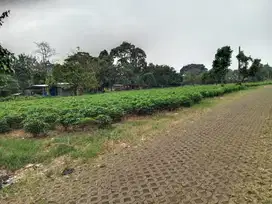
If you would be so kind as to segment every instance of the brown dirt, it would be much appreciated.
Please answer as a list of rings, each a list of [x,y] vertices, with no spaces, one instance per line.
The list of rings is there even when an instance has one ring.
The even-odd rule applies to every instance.
[[[34,190],[22,189],[17,196],[2,197],[1,203],[74,203],[108,204],[129,203],[137,204],[158,203],[166,203],[173,204],[177,203],[190,204],[219,204],[235,203],[240,204],[249,203],[260,204],[272,199],[272,109],[272,87],[268,86],[253,91],[241,98],[229,103],[221,103],[200,117],[189,121],[174,124],[165,133],[139,147],[133,147],[127,148],[118,155],[110,155],[103,157],[100,161],[100,165],[92,166],[88,164],[78,167],[72,175],[38,183]]]

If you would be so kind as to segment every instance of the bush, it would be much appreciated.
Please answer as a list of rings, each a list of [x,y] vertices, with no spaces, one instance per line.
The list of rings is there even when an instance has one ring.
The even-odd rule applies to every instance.
[[[100,128],[105,127],[106,127],[110,126],[112,122],[112,118],[110,116],[104,115],[100,115],[95,118],[97,124]]]
[[[77,126],[81,128],[86,128],[84,127],[96,125],[96,120],[93,118],[82,118],[77,122]]]
[[[59,116],[55,113],[49,113],[42,115],[42,117],[41,117],[44,122],[49,124],[50,125],[50,129],[54,129],[57,123]]]
[[[41,120],[34,118],[33,119],[29,119],[25,121],[24,122],[24,130],[29,133],[30,133],[35,137],[37,137],[42,134],[46,134],[49,129],[50,125],[47,123]]]
[[[0,122],[0,133],[5,133],[10,131],[10,128],[8,124],[6,119],[1,119]]]
[[[67,114],[60,116],[60,117],[57,122],[62,125],[65,129],[66,130],[67,130],[69,126],[76,125],[78,124],[82,117],[83,116],[79,114],[75,114],[67,113]]]
[[[20,114],[16,114],[14,115],[9,115],[5,117],[6,120],[8,124],[11,129],[19,129],[23,128],[23,124],[24,116]]]
[[[113,107],[109,109],[109,115],[113,120],[114,121],[120,121],[125,114],[124,110],[120,108],[116,107]]]

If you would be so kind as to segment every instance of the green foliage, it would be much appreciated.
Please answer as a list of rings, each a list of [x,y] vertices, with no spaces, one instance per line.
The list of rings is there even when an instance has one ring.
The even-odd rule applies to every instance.
[[[249,69],[249,71],[248,75],[251,77],[255,77],[256,75],[261,69],[263,65],[261,63],[261,59],[254,59]]]
[[[182,78],[180,74],[178,74],[174,68],[166,65],[156,65],[152,63],[150,63],[143,72],[146,73],[152,73],[156,81],[156,87],[162,87],[177,86],[181,85]]]
[[[14,115],[9,115],[5,117],[6,120],[8,124],[11,129],[21,129],[23,127],[23,123],[24,117],[22,114],[12,114]]]
[[[53,74],[54,81],[57,81],[66,82],[70,84],[74,91],[74,94],[77,95],[81,93],[85,90],[89,90],[94,89],[98,87],[98,82],[96,77],[96,73],[98,70],[98,65],[96,60],[87,53],[83,52],[78,52],[73,55],[69,56],[65,61],[64,65],[62,65],[58,64],[54,67],[52,75]]]
[[[225,77],[225,78],[226,83],[237,83],[239,80],[239,74],[238,70],[233,70],[229,69]]]
[[[36,69],[38,64],[37,65],[37,61],[34,57],[23,54],[21,54],[16,57],[14,62],[13,64],[13,68],[15,72],[15,77],[18,81],[20,89],[23,91],[30,86],[33,82],[34,81],[40,81],[34,78],[35,75],[37,75],[38,70]]]
[[[241,77],[242,75],[241,81],[243,82],[249,75],[249,69],[248,71],[249,62],[253,60],[252,59],[250,56],[246,56],[243,51],[240,51],[240,52],[236,57],[240,63],[240,69],[238,70],[240,75]]]
[[[93,118],[81,118],[77,123],[78,126],[83,128],[87,126],[95,126],[96,124],[96,120]]]
[[[0,122],[0,133],[5,133],[10,131],[10,128],[6,119],[4,118],[5,119],[1,119]]]
[[[262,65],[259,70],[256,74],[256,76],[255,76],[257,81],[270,80],[272,79],[272,67],[268,64],[264,64],[266,65]]]
[[[112,118],[110,116],[106,115],[98,115],[95,119],[95,120],[99,127],[108,127],[112,122]]]
[[[206,72],[209,70],[204,66],[206,65],[200,64],[189,64],[187,65],[182,67],[182,70],[181,68],[180,72],[182,75],[188,73],[195,74],[193,75],[198,75],[202,73]]]
[[[215,60],[213,62],[213,69],[212,67],[213,73],[217,83],[224,83],[224,80],[226,75],[228,71],[229,66],[231,65],[231,61],[232,51],[230,46],[225,46],[217,50],[217,52],[215,56]]]
[[[25,129],[35,135],[46,132],[50,129],[54,129],[56,125],[62,125],[66,130],[70,127],[78,126],[79,127],[93,126],[95,125],[100,127],[107,126],[113,122],[120,121],[123,116],[132,114],[141,115],[146,115],[151,114],[157,111],[166,110],[173,110],[180,107],[189,107],[198,102],[203,98],[219,96],[231,92],[246,88],[247,87],[243,86],[228,84],[223,87],[214,85],[202,86],[189,86],[174,88],[157,89],[134,91],[118,92],[96,95],[88,95],[76,97],[70,97],[48,98],[27,100],[9,101],[0,103],[0,116],[5,119],[9,128],[16,129],[22,127],[22,120]],[[266,83],[249,83],[247,86],[264,84]]]
[[[53,148],[50,153],[50,155],[51,153],[53,157],[58,157],[69,153],[75,151],[75,148],[72,146],[68,144],[62,144],[64,143],[58,144],[59,143],[55,144]]]
[[[202,64],[190,64],[185,66],[180,70],[180,74],[182,78],[182,84],[187,85],[201,84],[203,80],[203,75],[205,74],[204,78],[206,77],[208,73],[208,69]]]
[[[0,96],[7,96],[13,93],[17,93],[19,89],[18,81],[11,75],[7,74],[0,74]]]
[[[10,52],[10,51],[5,48],[0,44],[0,73],[13,73],[14,71],[11,66],[12,63],[14,59],[14,54]],[[0,15],[0,28],[3,24],[3,20],[9,16],[10,12],[9,10],[4,12]]]
[[[145,86],[150,87],[148,88],[155,87],[157,86],[157,83],[155,77],[153,73],[148,72],[148,73],[143,74],[141,77],[141,83]]]
[[[202,84],[212,84],[216,83],[216,81],[214,71],[212,68],[210,71],[209,69],[209,71],[202,74],[201,78]]]
[[[127,65],[131,65],[131,70],[132,68],[133,73],[140,73],[146,66],[147,65],[146,60],[146,53],[140,48],[128,42],[124,42],[119,46],[117,47],[112,49],[110,53],[113,59],[116,59],[118,63],[118,66],[122,67],[126,67]]]
[[[43,121],[40,119],[35,118],[31,118],[24,121],[24,129],[25,131],[30,133],[35,137],[39,136],[39,135],[47,133],[47,132],[49,129],[50,125],[44,121]]]
[[[0,166],[7,169],[11,170],[15,170],[23,167],[28,164],[33,163],[39,162],[43,161],[49,157],[44,157],[41,153],[42,151],[41,140],[34,140],[7,138],[9,137],[6,138],[1,138],[0,141]]]
[[[61,115],[62,116],[58,119],[58,123],[61,124],[67,131],[67,128],[71,126],[76,125],[79,123],[82,118],[83,117],[79,114],[68,112],[68,113]]]

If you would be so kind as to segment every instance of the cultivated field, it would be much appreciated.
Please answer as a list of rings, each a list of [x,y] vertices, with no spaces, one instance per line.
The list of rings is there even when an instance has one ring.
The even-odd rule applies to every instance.
[[[203,98],[219,96],[228,93],[244,89],[248,86],[253,86],[268,83],[252,83],[241,86],[237,85],[232,85],[218,86],[214,85],[208,86],[193,86],[173,88],[120,92],[92,95],[87,95],[79,97],[68,97],[50,98],[4,102],[0,103],[0,132],[4,133],[12,130],[24,128],[25,131],[37,136],[57,127],[61,127],[67,130],[74,127],[83,128],[87,126],[97,126],[102,127],[110,125],[113,122],[120,121],[125,115],[144,115],[151,114],[157,111],[166,110],[173,110],[179,107],[188,107],[195,103],[197,103]]]

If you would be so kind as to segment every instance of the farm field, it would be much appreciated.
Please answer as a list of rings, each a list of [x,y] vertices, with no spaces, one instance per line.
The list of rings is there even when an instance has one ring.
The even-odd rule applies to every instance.
[[[39,180],[30,181],[29,177],[24,183],[13,186],[0,194],[3,203],[134,203],[199,203],[213,204],[218,203],[246,203],[267,204],[272,201],[271,186],[271,178],[272,168],[271,164],[272,124],[272,95],[272,86],[263,86],[256,89],[235,93],[211,100],[217,102],[211,106],[204,103],[199,103],[204,107],[203,111],[193,108],[185,109],[186,114],[180,115],[180,111],[175,111],[170,121],[161,116],[158,121],[160,125],[165,124],[161,131],[156,132],[153,140],[149,140],[137,145],[129,146],[117,154],[108,154],[92,162],[74,166],[75,172],[68,176],[42,174],[43,169],[38,169],[34,171],[39,176]],[[150,120],[152,116],[147,118],[136,127],[142,130]],[[143,131],[139,134],[146,137],[147,132]]]
[[[28,100],[9,101],[0,103],[0,132],[4,133],[13,130],[24,128],[25,131],[32,133],[34,137],[46,133],[50,130],[53,130],[57,127],[61,127],[67,130],[75,127],[84,129],[87,126],[95,126],[102,127],[109,126],[111,123],[120,121],[124,116],[131,115],[148,115],[158,111],[167,110],[173,110],[180,107],[189,107],[205,98],[219,96],[228,93],[244,89],[249,86],[255,86],[263,84],[268,84],[271,82],[263,82],[261,83],[250,83],[242,86],[230,84],[223,86],[209,85],[211,86],[191,86],[172,88],[131,91],[110,93],[93,95],[87,95],[76,97],[70,97],[48,98]]]

